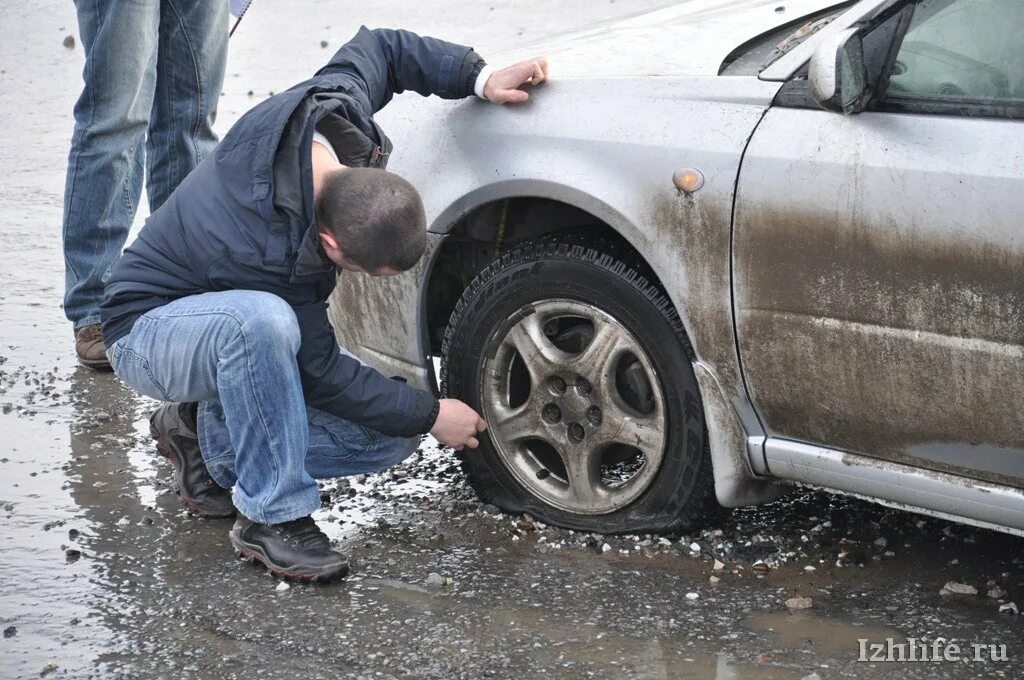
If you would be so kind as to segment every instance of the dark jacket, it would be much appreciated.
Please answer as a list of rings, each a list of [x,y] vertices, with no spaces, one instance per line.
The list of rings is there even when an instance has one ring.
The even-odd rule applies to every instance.
[[[392,145],[371,117],[404,89],[449,98],[469,97],[484,62],[472,49],[404,31],[361,29],[314,77],[260,103],[234,125],[217,148],[191,172],[160,209],[151,215],[137,238],[117,262],[108,281],[101,311],[104,337],[108,347],[129,332],[139,315],[176,299],[205,292],[241,289],[270,292],[284,299],[295,311],[302,337],[298,359],[306,400],[311,406],[387,434],[407,436],[428,432],[436,419],[439,404],[434,396],[381,374],[340,353],[326,311],[326,301],[335,286],[337,271],[322,251],[315,224],[310,148],[315,127],[329,139],[344,165],[384,167]]]

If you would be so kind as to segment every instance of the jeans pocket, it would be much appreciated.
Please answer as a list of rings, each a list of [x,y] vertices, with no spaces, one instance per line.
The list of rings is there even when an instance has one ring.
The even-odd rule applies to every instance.
[[[111,364],[115,372],[121,380],[136,391],[143,395],[159,401],[172,401],[161,384],[154,377],[147,360],[130,349],[123,347],[120,341],[115,345],[111,354]]]
[[[333,449],[331,453],[332,457],[347,459],[365,454],[375,442],[375,438],[369,430],[359,425],[327,413],[307,407],[310,430],[310,448],[322,450],[325,445]]]
[[[120,356],[120,350],[121,338],[108,348],[107,348],[105,353],[110,364],[116,375],[117,371],[117,368]]]

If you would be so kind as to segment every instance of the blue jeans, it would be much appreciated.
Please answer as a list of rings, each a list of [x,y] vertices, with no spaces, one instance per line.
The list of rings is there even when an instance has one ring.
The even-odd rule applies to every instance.
[[[420,438],[393,438],[305,405],[296,356],[301,338],[294,312],[282,299],[266,292],[228,291],[207,293],[183,298],[148,312],[136,321],[131,331],[107,350],[116,374],[133,389],[152,398],[165,401],[199,402],[198,432],[203,456],[213,480],[225,488],[234,487],[233,501],[240,512],[257,523],[274,524],[309,515],[321,505],[316,479],[377,472],[398,464],[416,450]]]
[[[194,167],[214,148],[218,140],[212,129],[225,69],[228,32],[228,0],[76,0],[79,28],[85,53],[84,87],[74,109],[75,124],[65,186],[63,232],[65,263],[65,313],[76,329],[99,322],[99,308],[108,271],[121,252],[138,205],[145,171],[150,211],[155,211]]]

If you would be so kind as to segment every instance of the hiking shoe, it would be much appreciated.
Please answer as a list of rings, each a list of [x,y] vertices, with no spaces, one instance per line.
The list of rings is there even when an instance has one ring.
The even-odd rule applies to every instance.
[[[160,452],[169,459],[173,467],[179,495],[190,512],[202,518],[230,518],[237,514],[232,502],[230,490],[223,488],[210,476],[200,450],[198,437],[196,433],[196,403],[166,403],[154,412],[150,419],[150,430]]]
[[[328,538],[319,528],[310,516],[275,525],[260,524],[239,516],[229,534],[230,539],[239,557],[263,564],[274,576],[286,579],[308,581],[326,580],[345,576],[350,569],[346,555],[332,549]]]
[[[111,371],[112,368],[106,355],[106,347],[103,339],[100,325],[96,324],[82,327],[75,332],[75,349],[78,361],[82,365],[99,371]]]

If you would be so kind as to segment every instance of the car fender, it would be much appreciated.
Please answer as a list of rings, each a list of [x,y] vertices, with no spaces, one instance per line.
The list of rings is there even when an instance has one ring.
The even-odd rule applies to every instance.
[[[646,259],[678,310],[704,376],[701,387],[717,385],[705,408],[710,432],[743,432],[739,437],[711,436],[716,477],[733,480],[719,488],[719,501],[728,506],[765,500],[775,493],[762,481],[763,495],[736,482],[753,479],[745,441],[764,437],[744,391],[735,342],[731,296],[731,220],[737,173],[745,146],[780,85],[746,77],[670,77],[555,80],[533,91],[529,104],[513,107],[492,107],[480,101],[445,102],[412,98],[382,112],[379,122],[396,144],[389,168],[420,188],[431,231],[430,252],[412,271],[389,279],[343,275],[332,302],[332,315],[341,343],[371,363],[423,386],[429,384],[423,289],[443,236],[474,208],[497,199],[528,196],[555,199],[587,211],[613,228]],[[674,187],[673,172],[692,167],[703,175],[703,186],[691,194]],[[753,445],[756,459],[764,455]]]

